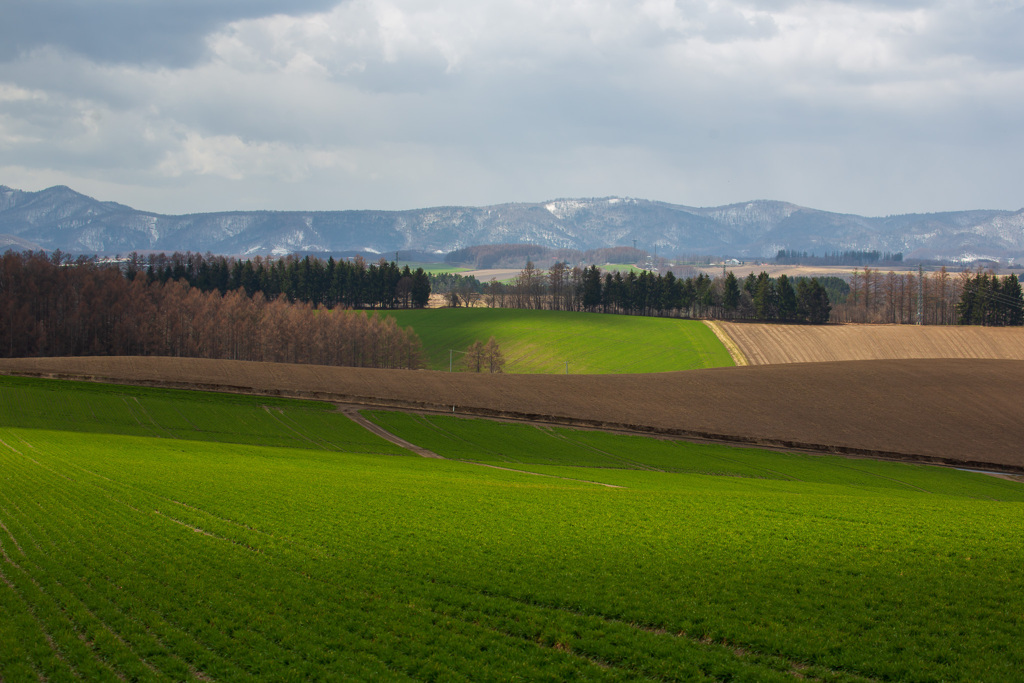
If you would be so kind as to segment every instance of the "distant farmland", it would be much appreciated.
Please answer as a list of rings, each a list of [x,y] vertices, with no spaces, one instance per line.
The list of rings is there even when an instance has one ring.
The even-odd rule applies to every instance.
[[[581,680],[746,681],[1008,680],[1017,679],[1024,661],[1021,530],[1024,526],[1024,484],[951,469],[661,441],[641,437],[379,411],[365,415],[449,460],[418,458],[367,431],[323,403],[0,377],[0,679],[21,680],[157,681],[398,680]]]
[[[750,365],[858,360],[950,358],[973,359],[1003,359],[1024,360],[1024,328],[1012,327],[883,325],[850,324],[821,326],[723,322],[715,323],[734,341]]]
[[[505,372],[561,374],[576,374],[633,373],[663,372],[734,365],[723,345],[707,327],[699,321],[633,316],[602,315],[593,313],[479,308],[446,308],[426,310],[389,311],[401,327],[412,326],[423,342],[430,370],[448,370],[451,357],[455,370],[460,370],[463,351],[476,340],[486,342],[492,335],[498,341],[506,360]]]

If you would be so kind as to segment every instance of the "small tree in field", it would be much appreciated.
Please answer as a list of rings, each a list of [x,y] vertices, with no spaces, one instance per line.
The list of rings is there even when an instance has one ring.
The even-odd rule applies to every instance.
[[[482,372],[486,369],[491,373],[502,373],[505,362],[504,357],[496,340],[493,336],[484,345],[478,340],[468,347],[463,357],[463,365],[468,372]]]
[[[478,340],[468,347],[463,358],[463,364],[467,371],[474,372],[481,372],[484,366],[485,360],[485,356],[484,345]]]
[[[502,373],[505,362],[501,351],[497,342],[492,335],[483,349],[484,360],[488,368],[491,373]]]

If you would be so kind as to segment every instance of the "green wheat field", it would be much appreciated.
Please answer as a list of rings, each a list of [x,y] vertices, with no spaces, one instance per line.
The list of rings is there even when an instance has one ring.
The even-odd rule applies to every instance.
[[[1020,681],[1024,659],[1024,484],[952,469],[788,453],[454,417],[368,411],[363,416],[446,459],[420,458],[381,439],[324,403],[0,377],[0,680],[10,681],[569,680],[772,681]]]
[[[700,321],[650,317],[606,315],[595,313],[483,308],[446,308],[442,309],[387,311],[403,327],[412,326],[422,341],[429,369],[448,371],[451,359],[454,370],[459,371],[463,351],[475,341],[487,342],[494,335],[506,360],[505,373],[566,373],[566,362],[570,374],[607,374],[663,372],[735,365],[726,349],[709,328]]]

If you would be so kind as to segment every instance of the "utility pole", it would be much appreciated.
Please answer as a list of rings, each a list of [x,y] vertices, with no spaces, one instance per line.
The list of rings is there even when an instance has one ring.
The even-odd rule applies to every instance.
[[[455,349],[449,349],[450,360],[449,367],[449,372],[453,372],[453,353],[459,353],[464,355],[468,355],[468,352],[453,350]]]

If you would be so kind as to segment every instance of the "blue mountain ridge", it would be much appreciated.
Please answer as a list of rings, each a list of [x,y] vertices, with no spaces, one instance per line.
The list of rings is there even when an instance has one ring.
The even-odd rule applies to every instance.
[[[1024,211],[980,210],[874,217],[827,212],[780,201],[760,200],[717,207],[692,207],[642,199],[615,197],[553,200],[539,203],[515,203],[478,207],[447,206],[400,211],[366,210],[320,211],[240,211],[168,215],[138,210],[118,203],[100,201],[61,185],[31,193],[0,185],[0,248],[60,250],[72,254],[115,254],[186,251],[233,255],[282,255],[295,252],[390,254],[403,249],[441,254],[476,244],[529,243],[555,248],[588,249],[632,245],[667,256],[694,254],[767,259],[783,248],[817,254],[850,250],[901,252],[908,258],[971,260],[978,258],[1024,258]]]

